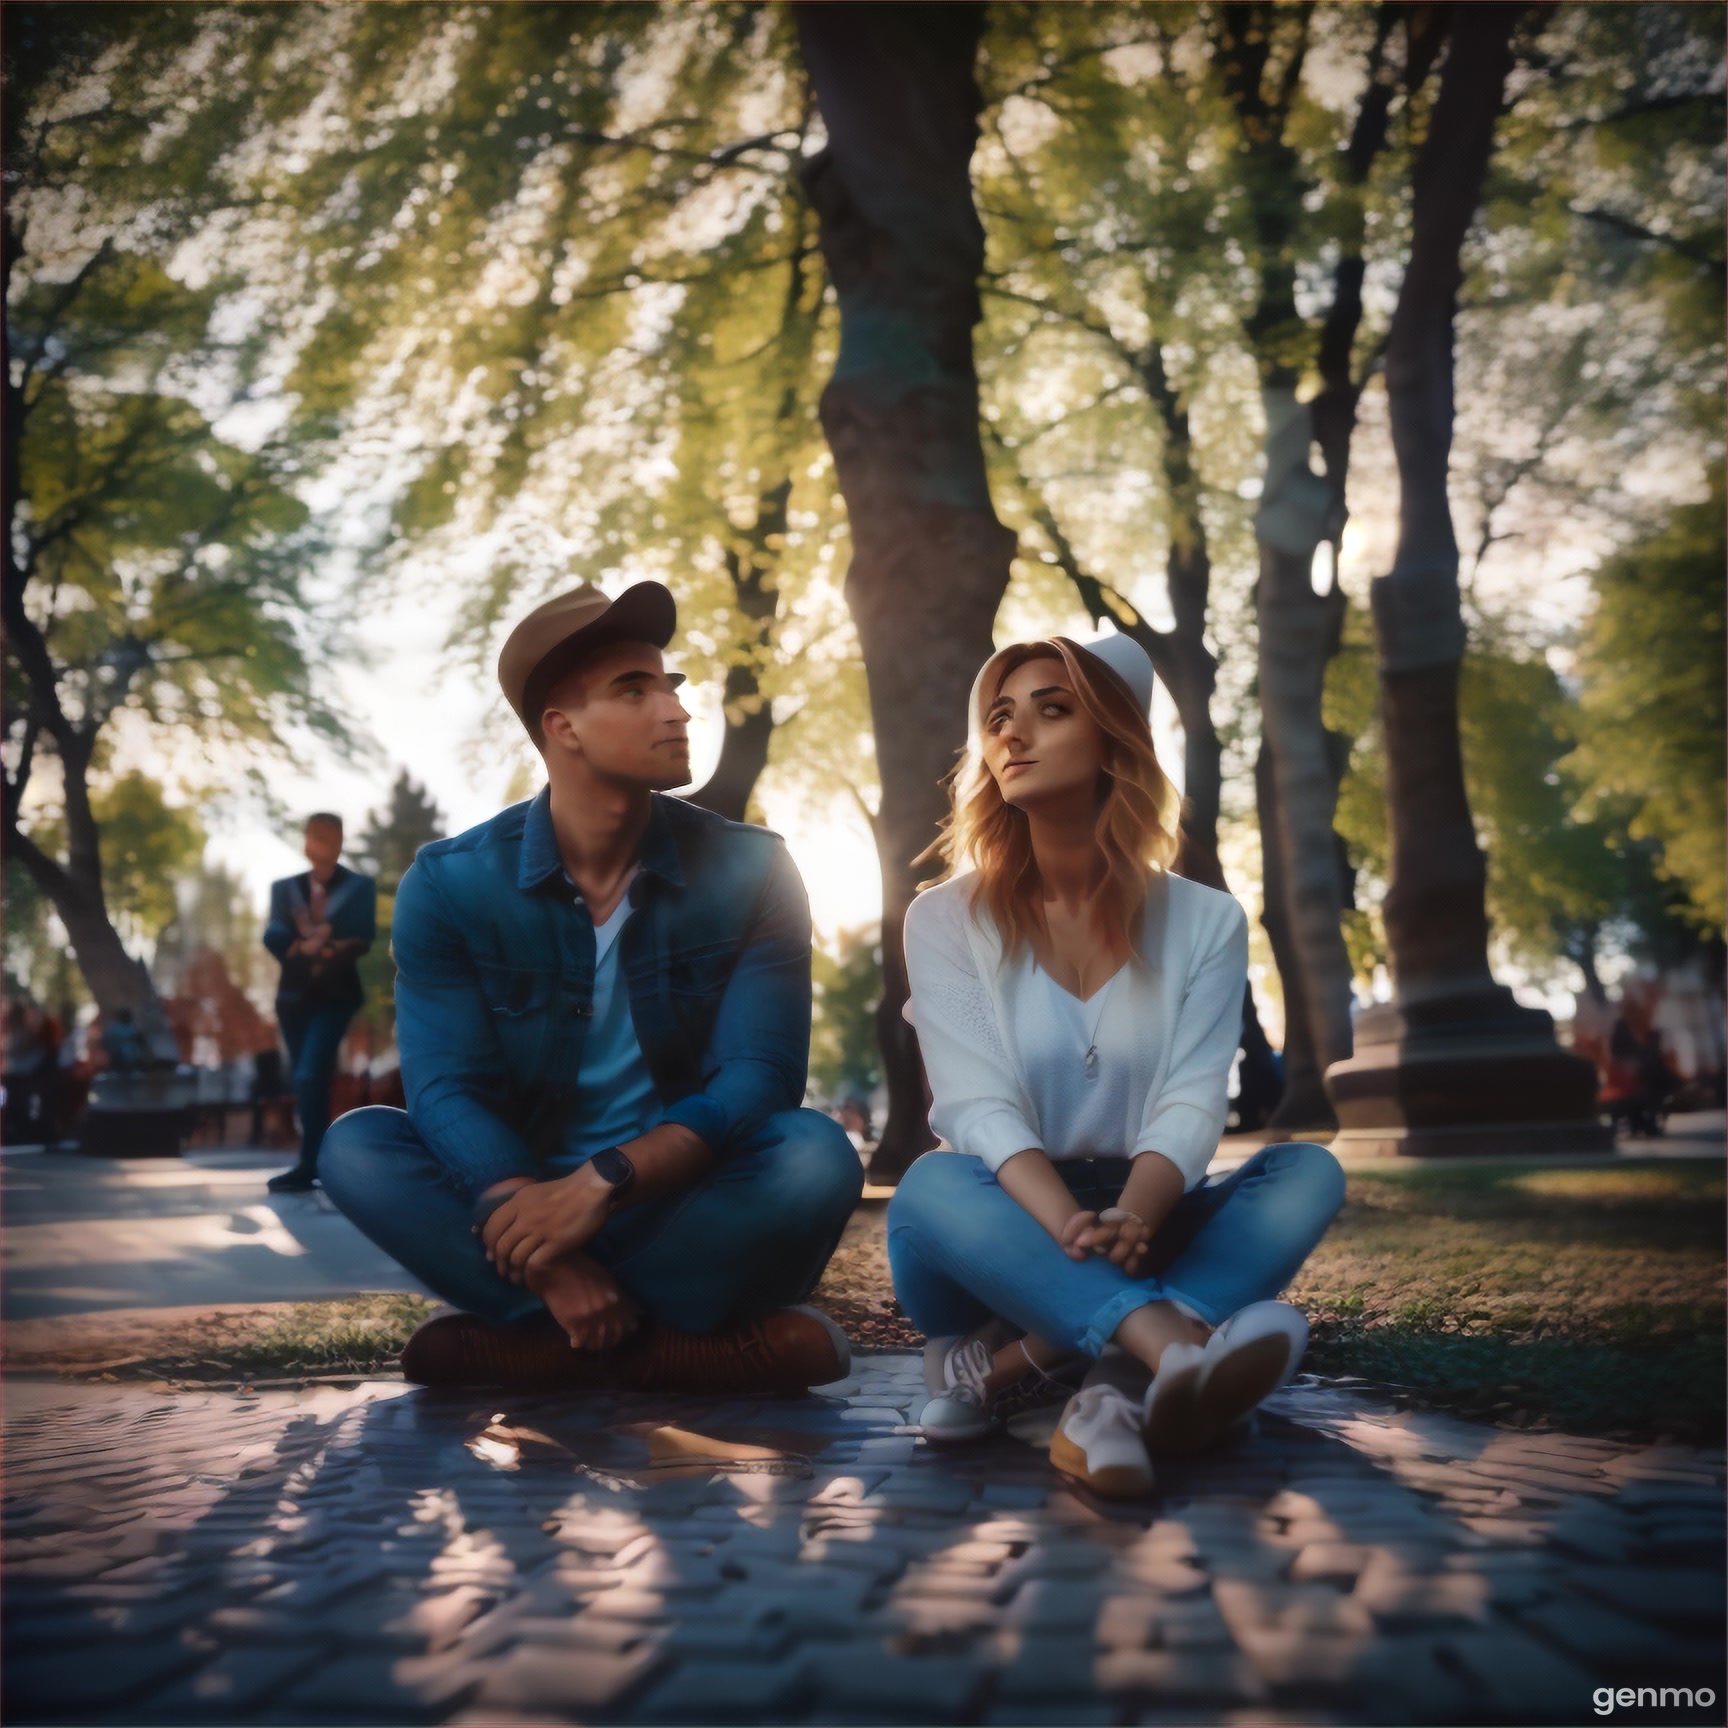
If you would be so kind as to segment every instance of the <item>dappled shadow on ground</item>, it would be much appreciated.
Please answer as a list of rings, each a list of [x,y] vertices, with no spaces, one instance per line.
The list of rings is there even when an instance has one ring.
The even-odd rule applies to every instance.
[[[1296,1712],[1334,1721],[1575,1721],[1588,1716],[1591,1687],[1648,1680],[1720,1688],[1720,1457],[1501,1433],[1430,1415],[1393,1415],[1346,1390],[1286,1393],[1257,1436],[1229,1456],[1161,1464],[1158,1495],[1143,1505],[1109,1506],[1063,1486],[1037,1450],[1010,1439],[939,1453],[898,1431],[918,1384],[916,1358],[871,1358],[826,1398],[702,1405],[675,1399],[405,1393],[382,1386],[281,1398],[44,1390],[12,1410],[7,1509],[6,1691],[11,1722],[680,1722],[1130,1720],[1151,1711],[1195,1723]]]

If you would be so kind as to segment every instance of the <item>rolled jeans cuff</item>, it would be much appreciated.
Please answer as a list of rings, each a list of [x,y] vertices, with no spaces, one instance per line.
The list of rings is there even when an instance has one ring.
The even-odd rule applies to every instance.
[[[1117,1329],[1130,1312],[1159,1301],[1168,1301],[1185,1313],[1215,1327],[1219,1322],[1215,1312],[1185,1293],[1174,1289],[1158,1280],[1150,1280],[1117,1292],[1095,1312],[1079,1342],[1087,1354],[1096,1358],[1112,1340]]]

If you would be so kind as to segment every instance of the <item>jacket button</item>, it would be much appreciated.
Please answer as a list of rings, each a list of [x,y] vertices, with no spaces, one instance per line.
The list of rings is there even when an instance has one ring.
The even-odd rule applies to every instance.
[[[591,1016],[592,1010],[591,1003],[584,1002],[573,1004],[573,1011],[579,1017],[587,1018]]]

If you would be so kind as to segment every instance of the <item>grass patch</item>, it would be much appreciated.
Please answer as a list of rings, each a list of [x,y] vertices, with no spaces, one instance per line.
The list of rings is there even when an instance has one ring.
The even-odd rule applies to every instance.
[[[1505,1164],[1387,1165],[1351,1169],[1345,1208],[1290,1290],[1314,1325],[1308,1370],[1395,1387],[1403,1399],[1481,1420],[1627,1438],[1717,1444],[1724,1433],[1724,1173],[1719,1164],[1676,1161],[1595,1167],[1541,1167]],[[142,1335],[106,1333],[74,1350],[7,1351],[11,1371],[51,1368],[115,1378],[236,1381],[392,1374],[401,1345],[433,1306],[420,1296],[378,1294],[339,1301],[206,1314]],[[855,1214],[815,1297],[864,1349],[912,1349],[923,1343],[893,1298],[885,1249],[883,1204],[872,1203]]]
[[[181,1318],[130,1324],[125,1316],[101,1316],[102,1327],[75,1318],[33,1338],[25,1349],[10,1341],[5,1360],[9,1373],[54,1370],[97,1379],[246,1382],[302,1378],[387,1376],[396,1372],[396,1360],[411,1331],[437,1307],[428,1298],[406,1293],[375,1293],[337,1301],[275,1304],[250,1309],[195,1311]]]
[[[1521,1163],[1352,1168],[1345,1208],[1290,1290],[1315,1328],[1307,1366],[1320,1374],[1351,1375],[1401,1388],[1407,1398],[1480,1419],[1590,1433],[1713,1443],[1724,1430],[1723,1169],[1718,1164],[1679,1161],[1619,1166],[1533,1169]]]

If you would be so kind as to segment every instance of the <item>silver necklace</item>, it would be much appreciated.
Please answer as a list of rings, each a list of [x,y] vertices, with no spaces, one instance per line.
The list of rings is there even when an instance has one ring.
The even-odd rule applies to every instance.
[[[1099,1070],[1099,1055],[1096,1042],[1104,1010],[1116,975],[1112,975],[1099,989],[1096,998],[1099,1007],[1093,1017],[1083,1062],[1084,1077],[1089,1082],[1097,1080]]]

